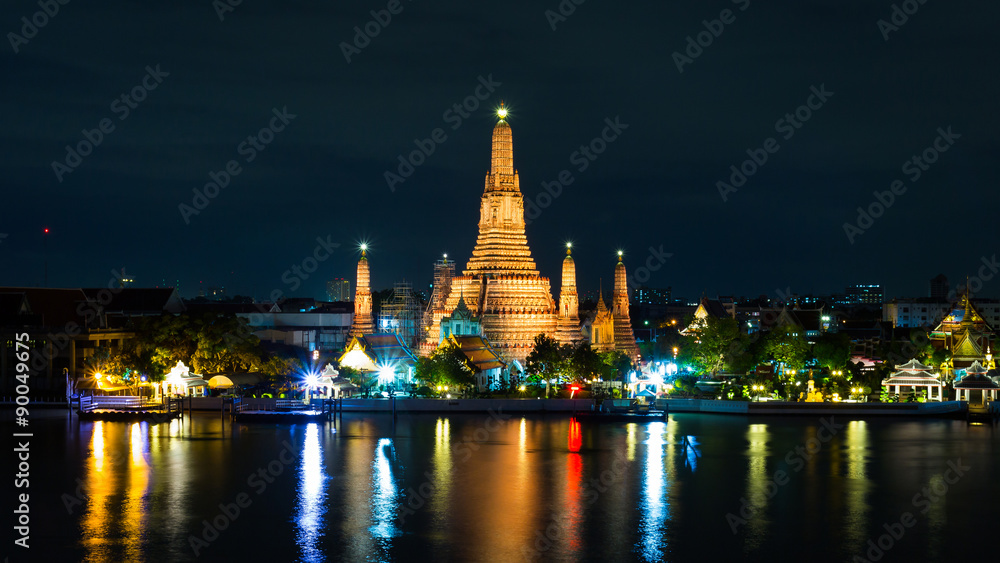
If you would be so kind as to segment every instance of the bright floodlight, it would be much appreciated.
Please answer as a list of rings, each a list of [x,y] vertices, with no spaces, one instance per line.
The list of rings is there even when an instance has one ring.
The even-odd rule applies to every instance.
[[[506,107],[502,107],[497,110],[497,114],[499,118],[504,119],[506,118],[507,114],[508,113]]]
[[[306,382],[307,386],[311,387],[315,387],[318,383],[318,377],[314,374],[309,374],[306,378]]]
[[[567,248],[571,248],[572,247],[572,243],[571,242],[567,242],[566,245]]]
[[[394,382],[395,378],[395,374],[394,369],[390,366],[384,366],[379,369],[379,374],[378,378],[380,384],[390,384]]]
[[[620,258],[623,255],[623,251],[622,250],[618,250],[617,253]]]
[[[367,245],[366,243],[362,243],[360,246],[360,248],[362,251],[366,251],[367,249]]]

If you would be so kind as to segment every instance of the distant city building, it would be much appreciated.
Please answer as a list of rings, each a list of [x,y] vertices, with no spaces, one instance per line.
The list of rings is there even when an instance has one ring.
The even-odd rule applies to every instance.
[[[672,298],[672,287],[667,287],[666,289],[658,288],[651,288],[642,286],[634,290],[634,297],[638,305],[667,305],[671,304]]]
[[[937,299],[929,298],[895,298],[885,305],[883,312],[883,320],[891,322],[894,327],[907,328],[934,327],[954,310],[954,303],[946,299]],[[1000,302],[996,299],[973,299],[978,314],[992,326],[1000,326]]]
[[[881,308],[884,302],[884,292],[881,284],[857,284],[846,287],[844,297],[839,299],[837,304],[847,308],[861,306],[871,306],[875,308]]]
[[[944,274],[940,274],[929,281],[929,298],[943,301],[948,299],[950,290],[949,286],[948,279]]]
[[[349,279],[337,278],[327,282],[326,288],[329,301],[333,302],[348,301],[352,301],[352,296]]]

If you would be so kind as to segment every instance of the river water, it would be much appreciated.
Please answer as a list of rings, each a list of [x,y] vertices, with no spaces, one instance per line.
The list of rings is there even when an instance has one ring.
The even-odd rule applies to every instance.
[[[953,561],[997,554],[996,520],[1000,495],[999,427],[951,420],[866,419],[675,414],[663,421],[600,422],[566,416],[456,415],[345,415],[335,424],[234,424],[203,413],[162,424],[77,421],[77,417],[54,413],[32,420],[30,551],[14,547],[10,561],[475,561],[578,560],[601,561],[720,561],[725,559],[829,561]]]

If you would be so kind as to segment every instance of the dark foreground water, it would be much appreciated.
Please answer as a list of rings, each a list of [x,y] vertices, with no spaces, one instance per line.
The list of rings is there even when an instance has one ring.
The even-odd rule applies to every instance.
[[[713,561],[747,559],[850,561],[856,556],[884,561],[951,561],[992,558],[1000,551],[996,527],[1000,506],[999,428],[948,420],[773,418],[680,414],[660,422],[599,423],[554,416],[422,415],[418,416],[346,415],[338,425],[232,425],[205,413],[167,424],[87,422],[52,413],[48,419],[32,419],[30,551],[4,546],[12,561],[488,561],[561,560]]]

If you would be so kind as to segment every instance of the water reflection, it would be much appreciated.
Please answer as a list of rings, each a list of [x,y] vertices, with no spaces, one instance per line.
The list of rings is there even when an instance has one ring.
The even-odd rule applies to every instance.
[[[770,500],[768,486],[777,487],[767,471],[767,463],[770,452],[768,445],[770,435],[767,424],[750,424],[746,432],[748,465],[746,481],[746,499],[751,515],[747,522],[746,547],[749,550],[757,548],[764,540],[768,530],[769,522],[766,516],[766,511]]]
[[[850,545],[854,545],[856,551],[862,551],[867,537],[868,514],[870,510],[867,499],[871,486],[866,469],[869,441],[867,423],[863,420],[855,420],[847,423],[845,433],[846,467],[846,476],[847,480],[845,493],[846,511],[844,523],[844,534]]]
[[[570,419],[568,434],[568,448],[571,453],[567,454],[565,483],[562,513],[562,517],[558,523],[562,533],[560,535],[566,549],[574,556],[578,556],[582,551],[581,528],[583,517],[583,509],[581,504],[582,488],[583,459],[579,453],[582,443],[582,432],[580,422],[575,418]]]
[[[106,551],[113,544],[109,539],[109,529],[112,522],[108,508],[114,488],[110,478],[105,474],[105,427],[103,421],[96,421],[92,428],[90,461],[87,465],[81,486],[82,498],[78,498],[85,506],[85,511],[81,520],[81,535],[85,549],[85,561],[103,561],[108,557]],[[70,509],[75,511],[79,506],[74,504]]]
[[[661,561],[664,557],[666,522],[669,518],[669,507],[666,497],[668,482],[673,482],[673,456],[671,456],[670,475],[666,475],[664,459],[664,447],[667,442],[664,437],[668,425],[662,422],[652,422],[647,426],[646,455],[642,485],[642,516],[640,524],[640,542],[638,547],[641,557],[647,561]]]
[[[148,423],[132,423],[130,434],[130,444],[131,464],[127,469],[129,483],[122,511],[122,520],[126,557],[128,561],[144,561],[143,541],[147,529],[149,516],[148,505],[148,495],[151,473],[150,466],[146,460],[149,452]]]
[[[393,474],[391,460],[395,460],[395,451],[392,439],[382,437],[376,447],[372,475],[373,491],[371,506],[373,524],[370,529],[372,536],[382,550],[387,550],[390,544],[387,540],[399,534],[395,522],[399,493]]]
[[[431,498],[431,507],[438,521],[444,521],[450,501],[450,493],[452,482],[452,473],[453,465],[450,430],[450,422],[448,418],[437,418],[435,430],[435,443],[433,452],[434,478],[434,492]]]
[[[298,504],[295,517],[297,543],[302,551],[302,561],[313,563],[325,561],[325,557],[318,545],[323,529],[326,510],[326,494],[324,484],[326,477],[323,467],[322,447],[320,443],[318,424],[312,423],[307,426],[300,464],[299,479]]]
[[[575,417],[570,419],[568,434],[568,448],[570,452],[578,453],[580,451],[582,444],[582,432],[580,423]]]

